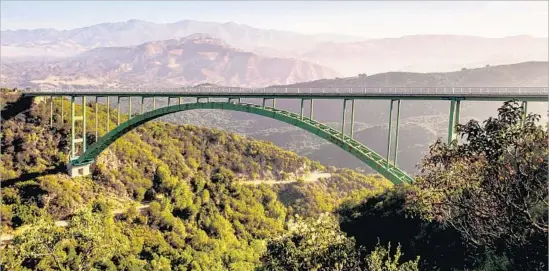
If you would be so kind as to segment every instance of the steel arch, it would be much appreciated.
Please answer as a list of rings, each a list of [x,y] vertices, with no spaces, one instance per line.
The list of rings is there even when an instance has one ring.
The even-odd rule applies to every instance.
[[[253,114],[271,118],[296,126],[314,134],[336,145],[355,156],[394,184],[410,183],[414,180],[404,171],[393,165],[389,165],[383,157],[369,148],[357,141],[347,136],[342,137],[341,132],[337,130],[309,118],[306,118],[294,113],[278,109],[251,104],[220,102],[198,102],[196,103],[179,104],[156,109],[136,116],[123,123],[103,136],[95,143],[88,147],[86,151],[76,159],[72,161],[73,165],[83,165],[92,163],[97,156],[110,145],[123,135],[135,128],[153,119],[173,113],[183,111],[199,109],[216,109],[246,112]]]

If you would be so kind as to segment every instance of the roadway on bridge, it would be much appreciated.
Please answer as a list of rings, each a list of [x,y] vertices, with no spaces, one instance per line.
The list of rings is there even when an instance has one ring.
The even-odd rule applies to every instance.
[[[386,99],[413,100],[462,100],[485,101],[504,101],[512,99],[517,99],[523,101],[533,101],[548,102],[549,87],[361,87],[333,87],[331,88],[154,88],[132,89],[125,88],[117,89],[63,89],[31,90],[23,91],[24,95],[33,96],[99,96],[174,97],[244,98],[271,98],[294,99]]]

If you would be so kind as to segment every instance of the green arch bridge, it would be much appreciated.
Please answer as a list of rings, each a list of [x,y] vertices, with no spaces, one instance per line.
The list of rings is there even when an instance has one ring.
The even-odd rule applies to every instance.
[[[338,146],[354,156],[395,184],[412,183],[414,179],[397,166],[398,132],[401,100],[449,100],[448,143],[455,139],[455,125],[459,123],[460,105],[462,101],[505,101],[513,99],[521,101],[526,113],[528,101],[547,102],[549,91],[547,87],[407,87],[379,87],[355,88],[349,87],[327,88],[263,88],[259,89],[241,88],[195,88],[162,89],[74,90],[46,90],[24,91],[24,97],[43,96],[49,97],[50,109],[50,125],[53,125],[53,97],[70,97],[71,105],[71,135],[69,173],[72,177],[89,175],[89,166],[100,153],[119,138],[133,129],[153,119],[177,112],[198,109],[218,109],[245,112],[275,119],[298,127],[314,134]],[[354,122],[355,100],[389,100],[389,127],[386,157],[377,153],[354,139]],[[110,98],[116,98],[118,108],[117,126],[111,130],[107,121],[107,133],[101,136],[98,135],[98,121],[95,121],[96,142],[87,147],[86,138],[86,111],[84,105],[80,116],[76,116],[75,103],[79,96],[82,104],[86,104],[86,97],[95,97],[96,106],[95,115],[99,98],[106,98],[107,108],[110,108]],[[314,120],[313,113],[314,99],[334,99],[342,101],[343,110],[341,130],[337,130]],[[301,99],[301,113],[294,113],[276,108],[276,99]],[[129,120],[120,124],[120,98],[128,98],[129,106]],[[141,111],[132,115],[131,102],[132,98],[141,98]],[[156,100],[160,98],[167,98],[169,105],[156,109]],[[347,106],[350,102],[350,133],[346,133]],[[261,105],[241,102],[247,98],[263,99]],[[152,99],[153,109],[145,112],[145,99]],[[197,98],[195,103],[181,103],[184,97]],[[395,131],[392,131],[394,106],[396,102],[396,122]],[[82,134],[77,138],[76,125],[82,125]],[[309,105],[309,115],[304,114],[304,105],[306,101]],[[78,155],[76,144],[82,144]],[[391,150],[393,146],[393,156],[391,161]],[[65,109],[61,105],[61,113]],[[267,106],[267,100],[272,104]],[[173,98],[177,101],[172,104]]]

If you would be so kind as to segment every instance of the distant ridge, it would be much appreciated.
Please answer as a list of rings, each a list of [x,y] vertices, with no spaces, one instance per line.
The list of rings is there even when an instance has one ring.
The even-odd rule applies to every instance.
[[[459,71],[447,72],[422,73],[406,72],[390,72],[375,74],[368,76],[366,75],[332,79],[323,79],[307,82],[285,85],[283,87],[322,87],[339,86],[343,87],[386,86],[453,86],[477,87],[490,86],[520,86],[547,87],[549,84],[549,62],[545,61],[531,61],[519,63],[491,66],[487,66],[475,68],[463,68]]]
[[[352,76],[361,73],[371,74],[389,71],[442,72],[457,70],[469,66],[497,65],[530,61],[546,61],[549,57],[549,45],[547,37],[541,38],[522,35],[497,38],[457,35],[414,35],[386,38],[367,38],[333,34],[317,34],[311,35],[279,30],[262,29],[232,22],[221,23],[183,20],[172,23],[155,23],[139,20],[130,20],[125,22],[105,23],[67,30],[46,29],[22,30],[9,30],[1,32],[2,58],[19,60],[40,57],[63,57],[72,56],[98,47],[122,47],[133,46],[153,41],[177,39],[199,33],[210,35],[244,51],[270,57],[293,58],[328,67],[345,76]]]
[[[203,83],[209,83],[229,86],[252,87],[261,87],[273,84],[284,84],[336,77],[336,72],[320,65],[294,59],[265,57],[231,46],[221,39],[202,33],[198,33],[181,38],[147,42],[139,45],[120,47],[106,47],[96,48],[66,59],[45,61],[2,62],[3,82],[10,86],[33,86],[110,87],[122,86],[129,87],[193,85]]]
[[[35,29],[9,30],[1,31],[1,45],[18,48],[45,48],[57,46],[59,51],[69,50],[72,54],[98,47],[123,46],[135,45],[156,40],[176,39],[198,33],[204,33],[222,39],[238,48],[248,51],[253,51],[257,48],[264,47],[271,47],[289,49],[306,48],[319,42],[330,41],[338,41],[343,42],[364,40],[366,38],[335,34],[327,34],[309,35],[289,31],[262,29],[232,22],[220,23],[189,20],[183,20],[172,23],[156,23],[140,20],[129,20],[124,22],[104,23],[67,30],[45,29]]]

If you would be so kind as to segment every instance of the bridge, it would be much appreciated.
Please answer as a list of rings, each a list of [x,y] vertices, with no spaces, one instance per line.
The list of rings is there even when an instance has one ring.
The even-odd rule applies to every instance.
[[[72,89],[28,90],[23,92],[24,97],[44,96],[49,98],[50,126],[53,126],[54,106],[54,98],[70,98],[71,126],[70,160],[67,172],[73,177],[89,175],[90,171],[89,167],[100,153],[119,138],[133,129],[151,120],[176,112],[199,109],[215,109],[245,112],[275,119],[298,127],[316,135],[336,145],[362,161],[371,168],[395,184],[408,183],[413,182],[413,178],[398,167],[397,158],[400,111],[401,101],[412,100],[420,100],[424,101],[441,100],[448,101],[449,109],[448,134],[448,143],[456,139],[455,128],[459,121],[461,103],[465,101],[499,101],[516,100],[521,101],[525,113],[529,102],[548,102],[549,91],[548,87],[344,87],[322,88],[235,88],[213,87],[187,87],[189,88],[127,89]],[[389,100],[389,122],[387,150],[384,156],[376,152],[354,139],[355,100]],[[314,119],[314,100],[320,99],[340,100],[343,108],[341,130],[337,130],[319,122]],[[95,128],[96,142],[88,146],[86,126],[86,97],[95,98]],[[107,107],[107,133],[99,135],[97,109],[100,98],[105,100]],[[276,99],[297,99],[301,101],[301,109],[298,113],[276,109]],[[110,115],[111,97],[117,100],[117,125],[110,130]],[[128,121],[120,123],[120,107],[122,98],[127,98],[129,107]],[[132,98],[141,99],[139,112],[132,112]],[[81,115],[76,115],[75,104],[78,98],[83,105]],[[156,108],[156,99],[167,99],[167,106]],[[262,103],[258,104],[242,102],[247,98],[261,99]],[[145,110],[144,104],[147,99],[152,101],[152,110]],[[181,99],[190,97],[196,99],[193,103],[184,103]],[[75,128],[80,125],[82,133],[77,136]],[[345,132],[347,123],[351,126],[349,133]],[[305,115],[304,108],[308,104],[309,112]],[[347,114],[350,103],[350,121]],[[64,109],[61,102],[61,116]]]

